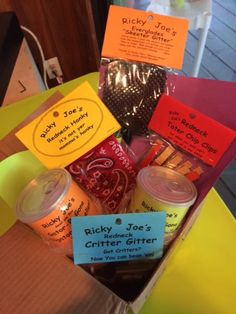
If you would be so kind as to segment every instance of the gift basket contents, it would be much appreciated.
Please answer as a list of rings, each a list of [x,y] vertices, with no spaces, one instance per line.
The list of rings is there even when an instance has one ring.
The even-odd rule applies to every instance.
[[[157,134],[152,134],[149,139],[149,148],[140,163],[140,169],[149,165],[163,166],[173,170],[187,177],[191,181],[195,181],[199,179],[201,175],[210,168],[200,160],[185,151],[177,146],[173,145],[171,142],[166,140],[162,137]]]
[[[103,58],[101,61],[100,70],[100,74],[99,95],[100,97],[121,125],[121,136],[128,144],[134,135],[139,136],[148,135],[149,132],[147,127],[160,96],[166,89],[166,79],[167,71],[164,67],[132,61]]]
[[[29,183],[19,196],[15,208],[18,219],[29,226],[53,249],[62,254],[66,255],[109,288],[125,299],[131,300],[141,291],[184,226],[186,220],[193,210],[204,183],[227,150],[235,137],[235,132],[200,112],[168,95],[168,75],[181,67],[188,28],[188,21],[120,7],[111,6],[108,18],[99,73],[98,94],[86,83],[82,84],[16,133],[17,137],[48,169]]]
[[[126,9],[118,7],[111,7],[109,12],[103,45],[101,63],[100,62],[99,96],[121,125],[121,137],[129,144],[133,136],[143,136],[149,134],[148,125],[149,121],[161,95],[168,88],[167,83],[167,77],[168,73],[174,73],[175,69],[180,69],[182,64],[182,58],[181,53],[184,49],[188,26],[187,21],[183,20],[175,24],[175,19],[159,16],[141,11]],[[173,52],[177,49],[178,53],[173,56]],[[113,25],[116,25],[115,31]]]

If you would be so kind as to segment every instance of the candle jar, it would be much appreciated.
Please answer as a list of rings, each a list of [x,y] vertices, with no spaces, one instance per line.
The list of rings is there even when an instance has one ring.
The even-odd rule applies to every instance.
[[[197,190],[193,183],[180,173],[168,168],[156,166],[149,166],[140,170],[137,177],[137,185],[132,198],[129,211],[132,212],[166,211],[165,239],[164,240],[166,246],[173,240],[182,221],[188,210],[195,202],[197,195]]]
[[[72,254],[72,240],[71,217],[78,216],[83,216],[100,214],[100,210],[86,193],[73,181],[69,172],[64,169],[58,168],[44,172],[30,182],[28,184],[19,196],[15,208],[18,219],[29,226],[52,248],[67,254]]]

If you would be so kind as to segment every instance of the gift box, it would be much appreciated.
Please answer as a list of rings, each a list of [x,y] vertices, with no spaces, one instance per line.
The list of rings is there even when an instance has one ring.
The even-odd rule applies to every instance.
[[[4,312],[13,313],[31,312],[68,313],[124,313],[130,311],[135,313],[139,311],[153,287],[162,273],[178,241],[185,237],[198,215],[204,199],[224,169],[235,156],[236,152],[236,140],[232,144],[216,166],[204,179],[198,187],[198,198],[188,213],[176,239],[168,249],[161,260],[156,263],[155,267],[150,269],[150,275],[137,290],[134,284],[124,288],[122,293],[109,289],[81,267],[74,265],[71,259],[56,253],[49,249],[31,229],[19,222],[14,223],[13,219],[8,223],[13,226],[0,238],[1,248],[1,257],[0,261],[1,267],[4,271],[1,280],[3,286],[0,307]],[[230,128],[236,131],[235,110],[233,100],[236,95],[235,83],[230,83],[200,79],[185,78],[180,76],[168,76],[169,84],[176,85],[172,96],[184,102]],[[18,193],[25,184],[42,170],[41,164],[27,151],[18,153],[5,159],[0,163],[1,183],[1,215],[7,215],[14,203]],[[0,111],[0,115],[3,122],[1,133],[2,137],[21,122],[26,116],[42,103],[55,89],[39,96],[35,96],[25,101],[26,107],[15,104]],[[97,74],[91,74],[58,88],[64,95],[83,80],[92,80],[94,88],[96,84]],[[8,120],[14,115],[15,119],[14,125],[8,126]],[[24,150],[24,147],[19,147],[11,152],[15,153]],[[6,154],[11,155],[9,150]]]

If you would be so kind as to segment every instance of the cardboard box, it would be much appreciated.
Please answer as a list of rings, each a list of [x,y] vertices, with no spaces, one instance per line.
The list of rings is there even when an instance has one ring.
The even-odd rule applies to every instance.
[[[3,289],[0,302],[0,307],[3,313],[93,313],[125,313],[130,312],[137,313],[147,298],[153,286],[161,275],[176,244],[184,238],[191,227],[198,214],[205,197],[220,174],[236,154],[236,142],[235,140],[226,153],[214,169],[199,186],[199,194],[196,202],[189,212],[179,233],[178,237],[165,254],[161,261],[157,263],[152,274],[133,298],[126,300],[120,297],[95,279],[79,266],[75,266],[69,258],[57,254],[49,249],[36,234],[26,226],[18,222],[11,227],[9,231],[0,238],[1,251],[0,256],[0,265],[2,270],[1,283]],[[233,101],[236,95],[236,84],[214,81],[174,77],[169,78],[176,87],[174,97],[190,105],[236,131],[236,123],[233,112],[235,111]],[[0,174],[4,168],[5,160],[0,163]],[[4,207],[6,211],[8,202],[6,198]],[[220,102],[224,95],[224,105]],[[129,285],[128,290],[136,287]],[[89,76],[85,76],[84,80],[89,80]],[[14,177],[20,175],[20,170]],[[189,99],[182,99],[189,95]],[[14,112],[19,111],[16,106]]]

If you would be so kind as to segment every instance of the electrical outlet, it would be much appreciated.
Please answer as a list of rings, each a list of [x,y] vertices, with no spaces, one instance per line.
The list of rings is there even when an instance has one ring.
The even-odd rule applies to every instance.
[[[53,79],[57,77],[61,77],[62,75],[62,71],[57,57],[53,57],[45,61],[45,67],[47,74],[49,78],[49,79]]]

